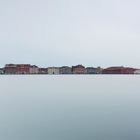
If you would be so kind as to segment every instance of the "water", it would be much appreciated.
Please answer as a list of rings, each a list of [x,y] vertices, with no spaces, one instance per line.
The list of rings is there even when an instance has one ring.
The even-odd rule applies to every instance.
[[[0,79],[0,140],[140,140],[140,134],[139,132],[140,128],[140,76],[136,75],[74,75],[62,75],[54,76],[40,75],[26,76],[28,75],[20,76],[14,76],[1,76]]]

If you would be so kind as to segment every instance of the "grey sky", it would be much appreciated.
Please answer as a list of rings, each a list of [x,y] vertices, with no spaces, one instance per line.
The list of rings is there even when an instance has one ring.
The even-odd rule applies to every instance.
[[[0,66],[2,66],[6,63],[30,63],[42,66],[54,66],[82,64],[86,66],[99,66],[105,67],[113,65],[120,65],[140,67],[140,4],[140,0],[0,0]]]

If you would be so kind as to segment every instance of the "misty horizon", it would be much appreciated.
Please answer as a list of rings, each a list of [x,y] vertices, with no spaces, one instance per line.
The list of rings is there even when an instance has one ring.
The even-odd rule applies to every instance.
[[[96,1],[88,0],[73,0],[69,1],[61,0],[60,1],[54,0],[36,0],[38,1],[27,0],[21,1],[17,0],[9,1],[11,0],[0,1],[0,15],[1,19],[0,26],[0,37],[1,39],[0,44],[1,48],[0,55],[0,67],[4,66],[7,63],[26,63],[35,64],[41,67],[46,66],[52,66],[73,65],[82,64],[86,66],[104,67],[115,66],[124,66],[140,68],[140,64],[139,61],[140,57],[139,53],[140,39],[140,20],[139,15],[140,11],[139,7],[140,3],[138,0],[121,0],[115,1],[109,0],[105,1],[101,0]]]

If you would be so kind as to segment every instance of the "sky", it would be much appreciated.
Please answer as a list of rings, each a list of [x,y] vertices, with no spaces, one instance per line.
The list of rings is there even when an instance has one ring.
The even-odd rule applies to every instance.
[[[0,0],[0,65],[1,67],[8,63],[26,63],[35,64],[39,66],[57,66],[68,65],[70,66],[80,64],[87,66],[99,66],[103,67],[116,66],[125,66],[140,67],[140,1],[138,0]]]

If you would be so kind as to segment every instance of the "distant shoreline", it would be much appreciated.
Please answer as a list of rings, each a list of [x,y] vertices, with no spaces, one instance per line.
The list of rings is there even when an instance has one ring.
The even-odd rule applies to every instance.
[[[132,68],[133,67],[116,66],[106,68],[96,67],[86,67],[81,64],[80,64],[73,66],[65,66],[57,67],[53,66],[53,67],[42,68],[35,65],[27,64],[7,64],[2,68],[0,68],[0,74],[5,75],[65,75],[63,74],[70,75],[90,75],[107,74],[122,74],[120,75],[127,74],[140,74],[140,69]]]

